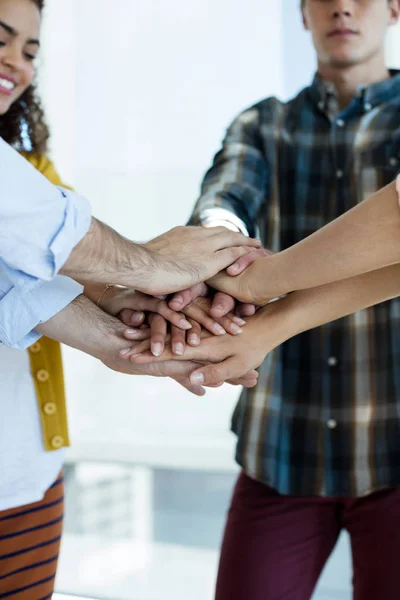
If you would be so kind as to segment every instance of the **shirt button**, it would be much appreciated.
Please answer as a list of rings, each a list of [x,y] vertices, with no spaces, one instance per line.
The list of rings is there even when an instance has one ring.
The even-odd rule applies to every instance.
[[[337,366],[338,362],[337,358],[335,357],[329,357],[327,362],[330,367],[334,367]]]
[[[29,348],[29,352],[33,353],[31,354],[36,354],[40,352],[41,350],[41,345],[38,341],[31,346]]]
[[[367,103],[369,102],[365,103],[364,108],[367,112],[368,111],[372,109],[372,107],[371,103]]]
[[[47,370],[43,369],[41,369],[36,373],[36,377],[39,382],[46,382],[48,381],[50,376]]]
[[[44,403],[43,410],[45,414],[50,416],[55,414],[57,411],[57,407],[55,403],[53,402],[49,402],[45,404]]]
[[[339,179],[343,178],[344,173],[343,172],[343,171],[339,169],[339,170],[336,171],[336,177]]]
[[[335,429],[337,427],[337,423],[336,420],[332,419],[330,419],[327,421],[327,425],[329,429]]]
[[[344,120],[342,119],[337,119],[336,123],[338,127],[343,127],[345,124]]]
[[[390,166],[397,166],[398,162],[398,159],[395,157],[391,157],[389,161]]]
[[[64,443],[64,438],[58,434],[51,439],[51,445],[54,449],[58,449],[62,447]]]
[[[321,100],[318,104],[318,108],[321,110],[325,109],[324,108],[324,102],[322,101]]]

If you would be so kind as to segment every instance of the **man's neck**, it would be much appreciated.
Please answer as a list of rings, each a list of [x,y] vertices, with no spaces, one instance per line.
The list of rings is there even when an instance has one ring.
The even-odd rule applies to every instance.
[[[343,68],[325,64],[318,63],[318,73],[322,80],[332,82],[335,86],[337,91],[340,109],[344,109],[356,94],[361,85],[371,85],[385,80],[390,77],[390,73],[384,63],[383,55],[379,55],[364,63]]]

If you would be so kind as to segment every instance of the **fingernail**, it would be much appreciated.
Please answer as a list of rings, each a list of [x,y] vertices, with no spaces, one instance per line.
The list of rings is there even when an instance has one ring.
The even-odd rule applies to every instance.
[[[222,335],[226,334],[226,330],[220,325],[218,324],[214,324],[213,327],[213,332],[217,335]]]
[[[229,271],[235,273],[239,271],[239,265],[235,264],[231,266],[229,270],[231,270]]]
[[[180,322],[180,327],[185,329],[188,330],[192,328],[192,326],[187,320],[183,319]]]
[[[196,345],[197,345],[200,343],[200,339],[198,335],[196,334],[192,334],[188,336],[188,340],[191,344]]]
[[[244,326],[246,323],[246,321],[241,318],[234,316],[232,319],[236,324],[240,326]]]
[[[237,335],[243,333],[243,329],[242,329],[235,324],[236,323],[231,323],[230,328],[236,336]]]
[[[178,355],[183,355],[184,353],[184,345],[181,343],[177,343],[174,347],[174,353]]]
[[[128,329],[127,328],[126,333],[131,335],[135,335],[140,332],[136,329]]]
[[[176,304],[183,304],[183,297],[179,296],[177,296],[173,298],[173,302]]]
[[[158,357],[162,354],[163,348],[162,344],[160,343],[156,343],[152,345],[152,354],[157,357]]]
[[[214,312],[222,312],[224,311],[224,307],[222,305],[218,305],[218,304],[212,307]]]
[[[128,354],[131,350],[131,348],[127,348],[127,349],[120,350],[119,353],[119,354],[124,356]]]
[[[202,385],[204,382],[204,375],[201,373],[196,373],[191,375],[190,380],[193,385]]]

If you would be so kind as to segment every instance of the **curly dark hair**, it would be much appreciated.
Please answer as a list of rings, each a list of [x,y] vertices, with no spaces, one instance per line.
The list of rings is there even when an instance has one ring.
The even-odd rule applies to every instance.
[[[0,117],[0,135],[5,141],[18,150],[29,150],[38,154],[42,154],[47,151],[50,132],[45,117],[43,108],[37,92],[35,84],[31,84],[18,100],[11,106],[9,111],[4,115]],[[43,11],[45,0],[31,0],[38,8],[41,13]]]

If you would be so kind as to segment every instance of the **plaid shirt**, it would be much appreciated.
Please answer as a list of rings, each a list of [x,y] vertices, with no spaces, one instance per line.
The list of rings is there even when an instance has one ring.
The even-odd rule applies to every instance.
[[[400,299],[395,299],[295,337],[268,355],[261,367],[259,381],[255,388],[243,391],[233,417],[233,430],[238,437],[236,458],[247,474],[287,495],[360,496],[385,487],[400,485]],[[203,182],[202,193],[190,221],[198,224],[215,211],[234,215],[245,227],[250,235],[259,234],[265,247],[277,251],[293,245],[340,215],[395,178],[400,169],[400,74],[392,72],[391,79],[361,89],[346,109],[340,112],[334,87],[323,82],[316,76],[312,84],[287,104],[270,97],[242,113],[229,128],[223,144]]]

